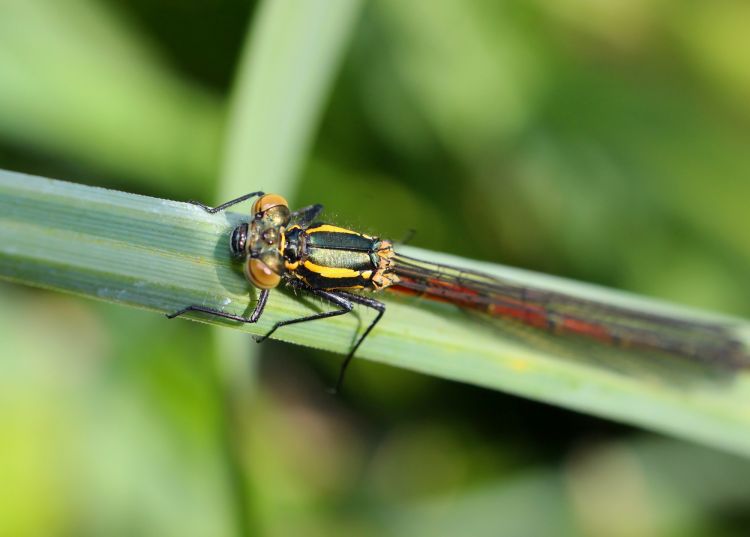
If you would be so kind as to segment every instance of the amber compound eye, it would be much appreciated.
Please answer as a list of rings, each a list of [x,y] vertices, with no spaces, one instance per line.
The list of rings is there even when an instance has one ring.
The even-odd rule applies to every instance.
[[[291,213],[288,207],[280,205],[278,205],[268,209],[263,215],[264,219],[270,224],[277,227],[286,226],[289,222]]]
[[[269,266],[259,259],[255,258],[251,258],[246,261],[244,269],[246,276],[252,285],[260,289],[271,289],[277,287],[281,281],[281,276],[273,271]]]
[[[253,214],[264,213],[274,207],[278,207],[280,206],[288,208],[288,203],[285,198],[277,194],[265,194],[256,200],[253,205]]]

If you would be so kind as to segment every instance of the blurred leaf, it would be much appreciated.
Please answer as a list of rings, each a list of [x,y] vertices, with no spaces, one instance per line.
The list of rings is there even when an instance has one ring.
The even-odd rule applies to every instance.
[[[314,0],[301,3],[290,0],[262,2],[252,33],[248,32],[248,39],[238,73],[230,106],[230,118],[225,148],[222,187],[222,200],[255,190],[291,192],[301,164],[307,153],[311,138],[322,112],[328,91],[359,13],[361,0]]]
[[[449,496],[416,503],[397,506],[385,511],[380,520],[389,535],[417,537],[423,536],[442,537],[464,534],[479,537],[503,535],[532,535],[536,537],[570,537],[578,535],[572,514],[566,504],[564,485],[559,475],[553,471],[537,470],[525,472],[522,476],[502,480],[495,485],[481,486],[457,496]],[[533,513],[543,513],[543,516],[534,516]]]
[[[675,10],[673,15],[667,18],[671,32],[682,46],[685,57],[726,102],[744,113],[746,117],[750,117],[750,64],[748,60],[750,53],[750,36],[747,31],[747,21],[750,16],[750,6],[742,0],[717,0],[710,2],[688,3]]]
[[[168,69],[144,39],[129,28],[100,2],[89,0],[2,0],[0,7],[0,135],[13,144],[27,146],[133,179],[154,180],[195,190],[216,171],[218,139],[223,120],[221,105],[214,97],[180,79]]]
[[[606,52],[631,53],[641,50],[656,27],[655,20],[663,8],[664,2],[655,2],[647,0],[614,0],[604,3],[593,0],[535,0],[537,5],[556,19],[556,25],[562,28],[571,27],[576,34],[584,34],[595,39],[597,48],[605,45],[612,48]],[[576,35],[573,39],[580,39],[581,35]],[[582,47],[590,43],[583,41]]]
[[[164,312],[174,311],[188,304],[206,304],[239,313],[249,312],[248,285],[231,262],[226,246],[227,235],[241,219],[236,213],[211,215],[193,206],[5,172],[0,183],[0,275],[12,280]],[[575,346],[535,330],[525,333],[537,341],[532,345],[522,342],[512,324],[506,323],[505,332],[495,333],[450,307],[388,298],[389,313],[361,349],[360,356],[440,376],[500,389],[696,440],[750,455],[750,415],[746,410],[750,394],[747,372],[719,379],[683,360],[652,359],[644,370],[602,346]],[[480,270],[533,287],[545,288],[614,305],[732,323],[737,337],[746,343],[750,333],[748,323],[700,314],[557,278],[403,247],[405,253],[469,269]],[[360,323],[352,315],[315,323],[300,323],[278,332],[279,339],[345,353]],[[276,291],[260,323],[240,326],[211,319],[200,319],[213,324],[232,325],[250,333],[263,333],[276,321],[309,314],[309,301]]]
[[[580,273],[621,282],[626,286],[667,297],[683,296],[704,307],[720,307],[746,316],[750,287],[745,276],[750,265],[750,243],[744,230],[750,223],[743,201],[750,193],[746,178],[750,170],[750,154],[742,149],[750,142],[750,130],[730,117],[718,114],[697,95],[684,92],[666,82],[643,82],[606,72],[593,72],[587,67],[578,67],[557,78],[557,88],[535,131],[527,137],[501,189],[489,189],[496,219],[494,226],[510,243],[540,257],[567,257]],[[512,240],[519,232],[525,240]],[[558,250],[549,255],[548,246]]]
[[[365,79],[376,87],[396,83],[404,86],[411,108],[401,109],[406,114],[420,113],[446,147],[468,164],[496,154],[527,124],[534,110],[545,75],[543,60],[536,49],[532,37],[535,27],[522,3],[454,0],[441,2],[439,10],[430,2],[401,2],[397,0],[386,0],[375,4],[377,14],[388,31],[389,42],[385,43],[387,55],[376,55],[375,69],[362,71]],[[403,122],[402,117],[392,117],[389,123],[395,131]],[[374,98],[367,101],[368,106],[380,106],[380,101]]]
[[[0,288],[0,338],[4,343],[0,367],[0,476],[5,484],[0,493],[0,535],[163,535],[177,531],[184,536],[231,535],[226,487],[223,478],[216,431],[216,400],[212,388],[199,332],[164,326],[154,330],[152,320],[110,304],[83,302],[68,296],[34,292],[3,284]]]
[[[641,439],[633,442],[595,444],[582,447],[571,455],[561,468],[539,468],[525,471],[495,483],[478,487],[457,497],[453,495],[386,507],[379,519],[390,535],[428,536],[446,536],[466,533],[474,536],[527,535],[556,537],[565,535],[616,536],[620,537],[725,535],[714,526],[716,515],[733,506],[741,507],[750,492],[750,466],[746,460],[700,447],[666,440]]]

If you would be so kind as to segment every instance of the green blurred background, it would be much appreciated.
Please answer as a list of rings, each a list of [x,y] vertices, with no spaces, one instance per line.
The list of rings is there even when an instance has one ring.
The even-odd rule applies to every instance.
[[[222,356],[221,332],[190,322],[168,322],[155,314],[4,284],[0,288],[0,535],[295,535],[741,536],[750,528],[750,464],[735,457],[530,401],[359,361],[351,368],[343,396],[329,397],[340,357],[272,342],[262,345],[257,361],[249,337],[240,341],[234,361]],[[742,316],[750,316],[750,57],[750,4],[739,0],[440,0],[374,0],[364,4],[341,51],[332,87],[314,116],[320,118],[293,191],[284,192],[295,205],[322,201],[334,221],[397,239],[416,229],[413,245],[553,273]],[[238,0],[0,0],[0,167],[172,199],[219,202],[219,181],[238,65],[262,6]],[[273,189],[261,176],[250,176],[244,190]]]

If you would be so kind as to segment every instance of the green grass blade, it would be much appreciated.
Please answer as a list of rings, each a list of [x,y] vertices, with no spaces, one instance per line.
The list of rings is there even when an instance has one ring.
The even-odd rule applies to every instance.
[[[288,193],[308,148],[313,131],[322,112],[322,105],[347,43],[361,6],[361,0],[314,0],[301,3],[293,0],[278,0],[261,4],[253,30],[248,37],[233,93],[224,162],[222,191],[226,198],[248,191],[263,189]]]
[[[165,313],[189,304],[205,304],[237,313],[249,312],[255,296],[228,255],[227,234],[243,216],[235,214],[209,215],[191,205],[0,171],[0,278]],[[527,346],[447,306],[383,297],[389,303],[386,317],[362,347],[358,356],[451,379],[474,383],[699,441],[750,455],[750,384],[746,372],[727,379],[697,378],[684,381],[691,368],[681,361],[672,362],[665,374],[681,382],[666,382],[657,367],[640,375],[608,364],[603,350],[593,346],[573,360],[556,349]],[[685,315],[712,317],[607,290],[503,267],[408,248],[410,253],[468,268],[481,269],[522,282],[622,305],[638,305],[648,311],[676,310]],[[372,313],[361,309],[354,315],[286,327],[278,332],[278,339],[341,353],[349,349],[358,329],[362,329]],[[201,319],[257,334],[263,333],[276,321],[305,314],[322,306],[281,291],[273,293],[266,313],[259,324],[241,326],[212,319]],[[739,337],[747,343],[748,323],[735,320]],[[181,322],[155,317],[154,322]]]

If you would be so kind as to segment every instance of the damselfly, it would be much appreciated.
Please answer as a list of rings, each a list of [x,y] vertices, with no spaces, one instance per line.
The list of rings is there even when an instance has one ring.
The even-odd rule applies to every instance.
[[[326,223],[315,222],[323,207],[317,204],[291,212],[286,200],[279,195],[253,192],[213,208],[193,201],[209,213],[215,213],[254,197],[251,220],[236,227],[231,234],[229,247],[234,258],[242,260],[245,276],[260,292],[256,306],[248,318],[201,305],[190,305],[167,316],[173,318],[188,312],[199,312],[245,323],[257,323],[265,308],[270,290],[284,283],[291,288],[310,293],[330,303],[336,309],[277,322],[258,342],[267,338],[282,326],[348,314],[358,304],[375,310],[376,316],[354,343],[342,364],[336,388],[340,387],[347,367],[362,343],[381,319],[386,310],[386,304],[361,293],[386,289],[449,303],[500,318],[516,320],[525,325],[554,334],[575,336],[615,347],[660,352],[730,368],[748,365],[750,358],[744,344],[736,339],[725,324],[692,320],[640,311],[532,287],[481,273],[415,259],[395,252],[392,242]]]

